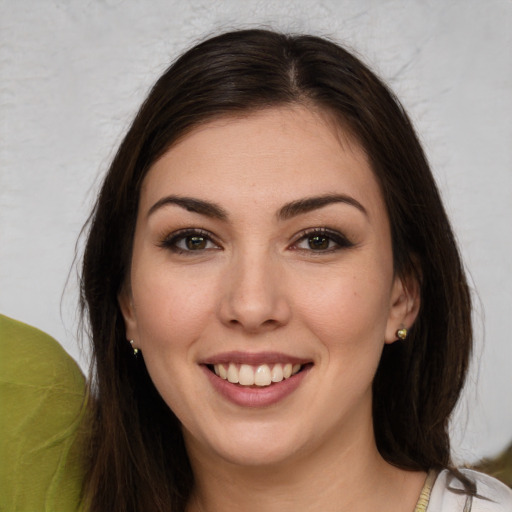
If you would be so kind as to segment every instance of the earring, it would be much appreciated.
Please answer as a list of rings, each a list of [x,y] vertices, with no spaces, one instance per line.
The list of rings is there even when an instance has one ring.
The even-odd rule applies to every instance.
[[[396,334],[397,338],[401,340],[405,340],[407,338],[408,334],[408,330],[406,327],[402,326],[401,328],[397,330]]]
[[[134,342],[134,340],[130,340],[130,344],[132,347],[134,356],[138,356],[137,355],[139,351],[139,349],[133,346]]]

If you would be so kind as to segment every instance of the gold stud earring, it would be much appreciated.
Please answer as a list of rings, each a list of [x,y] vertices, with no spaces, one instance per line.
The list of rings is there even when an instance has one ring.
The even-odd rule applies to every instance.
[[[139,349],[133,346],[134,342],[134,340],[130,340],[130,344],[132,347],[134,356],[138,356],[137,355],[139,351]]]
[[[401,340],[405,340],[407,338],[408,334],[408,330],[406,327],[402,326],[401,328],[397,330],[396,334],[397,338]]]

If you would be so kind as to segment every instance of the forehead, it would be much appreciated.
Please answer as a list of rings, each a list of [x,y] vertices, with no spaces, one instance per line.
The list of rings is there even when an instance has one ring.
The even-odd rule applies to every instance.
[[[227,204],[241,201],[258,206],[282,203],[308,196],[337,193],[351,194],[369,204],[369,208],[383,209],[383,204],[378,184],[365,153],[359,143],[327,114],[302,107],[293,106],[267,109],[243,116],[222,118],[197,127],[178,141],[153,165],[144,180],[141,192],[141,208],[146,209],[166,194],[184,195],[223,202]]]

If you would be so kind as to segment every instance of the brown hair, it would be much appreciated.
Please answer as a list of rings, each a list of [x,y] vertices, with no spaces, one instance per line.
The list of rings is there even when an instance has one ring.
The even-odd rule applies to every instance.
[[[452,231],[419,140],[402,106],[385,85],[358,58],[332,42],[314,36],[292,36],[261,30],[228,32],[200,43],[180,57],[158,80],[134,120],[111,165],[91,217],[83,264],[81,300],[83,314],[88,314],[94,352],[94,373],[91,378],[93,403],[90,470],[86,481],[86,494],[90,510],[167,510],[183,511],[194,484],[178,420],[155,390],[141,357],[135,359],[125,336],[125,325],[116,299],[128,274],[141,183],[149,168],[177,139],[200,124],[219,117],[287,104],[303,104],[327,111],[355,136],[366,152],[380,184],[390,221],[395,272],[401,276],[415,275],[421,286],[421,309],[408,339],[386,346],[373,384],[373,416],[377,446],[386,461],[402,468],[427,470],[433,467],[447,467],[451,461],[447,423],[463,385],[472,343],[470,295]]]

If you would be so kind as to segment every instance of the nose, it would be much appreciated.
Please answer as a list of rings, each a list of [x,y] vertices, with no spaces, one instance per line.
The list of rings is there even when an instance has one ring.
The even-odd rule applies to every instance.
[[[223,291],[220,306],[220,316],[222,322],[232,328],[238,328],[250,333],[270,331],[287,324],[291,316],[291,309],[287,294],[287,289],[283,272],[278,263],[267,254],[252,254],[240,254],[231,264],[223,283]]]

